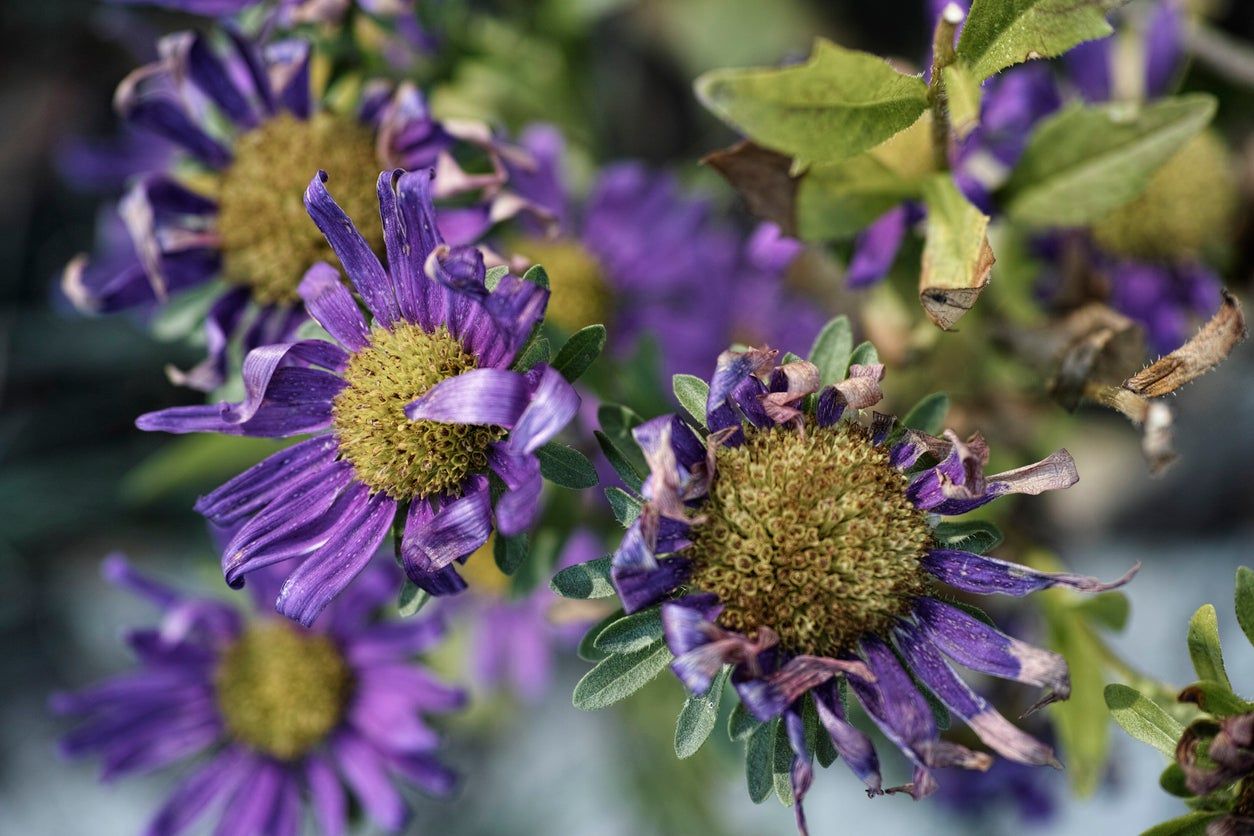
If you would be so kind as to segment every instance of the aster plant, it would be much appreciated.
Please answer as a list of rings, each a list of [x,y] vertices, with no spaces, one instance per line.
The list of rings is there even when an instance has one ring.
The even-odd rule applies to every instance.
[[[981,554],[1000,538],[986,523],[946,522],[1009,494],[1036,494],[1068,487],[1079,477],[1065,449],[1016,471],[985,475],[988,447],[978,434],[964,441],[950,430],[938,437],[916,427],[941,423],[935,398],[899,425],[892,416],[871,412],[869,426],[857,419],[881,400],[882,367],[869,343],[850,351],[847,321],[835,320],[819,337],[808,361],[792,355],[776,366],[774,350],[725,351],[710,382],[677,377],[676,396],[694,420],[667,414],[631,430],[648,465],[647,476],[620,464],[640,495],[618,497],[628,529],[614,555],[558,573],[553,584],[560,593],[587,596],[618,594],[625,616],[599,628],[591,644],[607,655],[574,690],[577,707],[597,708],[623,698],[668,666],[691,694],[677,723],[676,750],[689,755],[709,734],[727,681],[740,699],[728,729],[734,739],[746,739],[749,794],[760,801],[774,785],[781,798],[795,804],[798,827],[806,831],[801,802],[811,783],[814,757],[825,765],[840,755],[873,795],[899,791],[921,799],[937,789],[934,767],[989,768],[990,756],[941,739],[931,701],[955,713],[995,752],[1020,763],[1058,765],[1052,749],[1015,727],[957,677],[946,658],[980,672],[1048,689],[1038,707],[1070,694],[1064,658],[998,631],[979,613],[951,601],[952,592],[1020,597],[1056,585],[1095,593],[1124,584],[1132,573],[1110,584],[1078,575],[1038,571]],[[914,763],[913,780],[885,790],[872,741],[849,721],[847,697],[850,693],[883,734]]]
[[[445,628],[439,619],[380,620],[378,611],[391,600],[399,571],[383,561],[364,572],[316,624],[304,628],[273,616],[262,603],[254,610],[218,599],[193,596],[140,573],[116,554],[104,562],[105,579],[159,608],[158,624],[130,631],[125,637],[138,662],[137,669],[76,692],[55,694],[50,701],[54,712],[74,719],[79,724],[61,740],[61,751],[69,757],[101,759],[103,780],[146,773],[185,762],[192,765],[147,826],[149,834],[177,834],[216,819],[216,833],[302,834],[311,815],[319,834],[345,833],[349,817],[349,792],[375,826],[394,832],[404,827],[410,806],[400,788],[415,788],[435,797],[447,797],[457,785],[455,775],[435,757],[441,738],[427,718],[463,708],[465,692],[442,683],[413,659],[440,641]],[[275,577],[257,578],[259,591]]]
[[[450,595],[466,588],[455,568],[497,532],[504,548],[526,551],[523,535],[538,516],[543,472],[556,481],[583,486],[596,479],[586,458],[551,440],[575,415],[580,401],[570,383],[595,357],[602,343],[580,340],[564,345],[551,364],[533,350],[549,296],[546,273],[537,267],[521,279],[500,268],[487,275],[481,251],[469,246],[451,248],[441,239],[432,200],[433,170],[382,172],[377,188],[387,260],[385,269],[365,238],[327,191],[324,171],[312,180],[304,197],[308,211],[343,266],[371,320],[334,269],[322,262],[309,269],[298,289],[305,306],[331,337],[273,344],[253,350],[242,365],[246,396],[243,402],[175,407],[139,417],[137,427],[151,431],[281,437],[314,435],[270,457],[199,500],[196,509],[217,525],[238,528],[222,554],[227,583],[239,587],[250,572],[285,560],[297,563],[278,595],[277,610],[307,625],[370,562],[382,541],[395,530],[397,556],[409,580],[406,604],[416,607],[424,595]]]
[[[180,150],[162,169],[142,171],[116,207],[131,239],[91,256],[78,256],[66,269],[62,287],[77,307],[94,314],[160,308],[179,300],[200,313],[208,356],[196,369],[170,372],[174,381],[207,391],[221,386],[229,371],[231,343],[238,341],[245,350],[291,338],[306,319],[298,289],[303,274],[317,262],[335,257],[301,207],[300,194],[314,172],[327,169],[341,184],[341,199],[351,217],[366,217],[374,211],[374,180],[380,169],[440,167],[443,196],[474,193],[489,203],[505,172],[494,141],[483,126],[438,124],[429,114],[423,96],[412,84],[366,80],[352,106],[333,104],[316,95],[310,73],[315,48],[300,37],[261,43],[228,28],[220,39],[185,31],[161,39],[159,60],[132,73],[118,87],[114,106],[132,129],[166,139]],[[447,216],[445,233],[456,243],[468,242],[481,232],[490,209],[469,209]],[[452,159],[453,148],[476,147],[491,163],[489,173],[468,174]],[[366,242],[381,254],[383,235],[376,227]]]
[[[1227,673],[1221,646],[1216,608],[1206,603],[1191,617],[1187,632],[1187,648],[1198,680],[1180,690],[1146,678],[1127,684],[1108,684],[1104,697],[1113,717],[1129,735],[1158,749],[1171,760],[1160,779],[1161,789],[1183,800],[1193,810],[1187,814],[1149,829],[1145,836],[1196,834],[1208,836],[1239,836],[1254,832],[1254,703],[1237,694]],[[1235,608],[1237,620],[1247,640],[1254,645],[1254,571],[1240,566],[1235,580]]]

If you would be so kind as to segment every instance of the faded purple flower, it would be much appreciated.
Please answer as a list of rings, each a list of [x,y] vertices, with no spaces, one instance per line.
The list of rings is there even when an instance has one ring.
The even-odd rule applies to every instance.
[[[379,620],[378,610],[392,601],[399,571],[383,561],[362,575],[313,627],[301,628],[261,612],[245,612],[221,600],[191,596],[136,572],[121,556],[105,560],[105,578],[156,605],[162,614],[156,627],[131,630],[126,638],[138,661],[138,668],[77,692],[55,694],[49,702],[54,712],[76,718],[80,725],[63,738],[60,749],[69,757],[100,757],[103,781],[195,761],[146,829],[153,836],[186,833],[208,817],[222,834],[298,834],[309,813],[321,834],[344,834],[349,818],[349,792],[375,826],[394,832],[404,827],[410,805],[399,788],[413,787],[440,798],[452,793],[457,778],[435,756],[441,739],[425,717],[462,708],[466,693],[444,684],[412,660],[443,638],[444,626],[438,619]]]
[[[434,595],[454,594],[466,587],[453,566],[484,544],[494,529],[507,536],[526,531],[537,517],[542,483],[536,451],[558,433],[577,412],[580,398],[561,375],[547,366],[516,370],[515,361],[543,317],[549,291],[507,273],[488,289],[482,252],[470,246],[450,248],[441,238],[432,201],[433,171],[381,173],[377,185],[387,268],[328,192],[321,171],[309,185],[304,202],[374,320],[371,325],[334,268],[324,263],[313,265],[300,284],[300,299],[336,342],[314,339],[273,344],[254,349],[243,363],[244,402],[177,407],[139,417],[141,430],[283,437],[312,434],[311,438],[273,455],[198,501],[196,508],[219,527],[241,524],[223,552],[223,571],[228,584],[239,587],[249,572],[282,561],[296,562],[275,603],[280,612],[307,625],[367,565],[390,530],[403,530],[398,549],[409,580]],[[503,483],[500,492],[489,492],[490,472]]]
[[[984,743],[1007,759],[1033,765],[1056,764],[1052,749],[1014,726],[960,679],[946,658],[976,671],[1047,688],[1042,704],[1069,696],[1069,678],[1063,657],[1006,635],[938,594],[939,584],[969,594],[1026,595],[1055,585],[1096,592],[1123,585],[1132,573],[1111,584],[1076,575],[1048,573],[962,550],[962,538],[937,524],[938,517],[962,515],[1006,494],[1036,494],[1067,487],[1079,478],[1066,450],[1015,471],[985,475],[988,449],[979,434],[963,442],[951,430],[939,438],[896,426],[893,417],[873,412],[869,428],[852,419],[881,400],[882,365],[852,365],[845,380],[820,388],[818,368],[804,360],[775,367],[773,350],[722,353],[710,385],[706,436],[673,415],[650,420],[633,431],[651,469],[643,489],[646,505],[613,556],[612,577],[627,613],[659,605],[674,672],[692,693],[706,692],[726,664],[744,707],[760,722],[781,718],[795,754],[791,773],[799,827],[806,830],[800,804],[813,778],[802,714],[810,697],[836,750],[874,796],[883,792],[878,762],[871,740],[847,721],[838,687],[845,684],[879,728],[915,765],[913,782],[895,789],[921,799],[938,787],[931,770],[942,765],[987,770],[991,758],[940,738],[932,712],[912,676],[966,722]]]

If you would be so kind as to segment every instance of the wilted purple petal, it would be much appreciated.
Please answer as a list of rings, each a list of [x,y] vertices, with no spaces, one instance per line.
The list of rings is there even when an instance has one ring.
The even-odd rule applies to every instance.
[[[508,490],[497,499],[494,509],[497,530],[506,537],[528,530],[535,521],[539,511],[539,499],[543,486],[538,459],[532,454],[517,455],[509,451],[504,444],[499,443],[492,446],[489,452],[489,466],[505,483]]]
[[[427,576],[472,553],[486,542],[492,531],[492,520],[487,478],[480,475],[471,477],[463,487],[462,495],[458,498],[441,500],[439,511],[430,513],[431,505],[427,502],[412,502],[407,518],[401,549],[405,571]]]
[[[977,594],[1000,594],[1018,597],[1056,586],[1065,586],[1085,592],[1100,592],[1118,588],[1129,582],[1140,568],[1139,563],[1122,577],[1112,582],[1104,583],[1095,578],[1073,574],[1040,572],[1024,566],[958,550],[938,549],[930,552],[923,558],[922,565],[938,579],[952,587]]]
[[[368,346],[370,339],[370,331],[362,314],[351,294],[341,281],[339,271],[324,262],[317,262],[306,272],[299,285],[299,293],[310,315],[334,338],[350,351],[360,351]]]

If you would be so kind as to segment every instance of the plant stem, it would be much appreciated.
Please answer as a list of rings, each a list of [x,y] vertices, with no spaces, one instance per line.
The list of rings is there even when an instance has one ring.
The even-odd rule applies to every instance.
[[[943,11],[934,32],[933,47],[933,57],[930,75],[928,95],[932,113],[932,143],[935,165],[939,171],[949,170],[949,145],[951,133],[949,114],[948,95],[942,80],[943,70],[957,60],[954,44],[956,30],[964,18],[964,13],[955,3],[949,3]]]

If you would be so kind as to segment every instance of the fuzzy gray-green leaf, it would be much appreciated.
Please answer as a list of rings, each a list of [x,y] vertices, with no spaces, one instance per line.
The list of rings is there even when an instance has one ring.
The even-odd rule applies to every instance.
[[[1109,36],[1113,31],[1105,16],[1108,11],[1122,4],[1119,0],[974,0],[956,48],[958,56],[970,67],[973,78],[977,83],[1006,68],[1034,58],[1055,57],[1083,42]]]
[[[1236,575],[1235,588],[1235,609],[1237,619],[1250,644],[1254,645],[1254,570],[1243,566],[1238,568]]]
[[[702,379],[692,375],[684,374],[675,374],[672,380],[674,396],[680,405],[696,422],[699,427],[706,427],[706,410],[709,388],[708,384]]]
[[[627,653],[635,651],[654,643],[662,637],[663,631],[659,608],[653,608],[624,616],[605,627],[595,639],[594,644],[598,649],[611,653]]]
[[[587,562],[570,566],[556,573],[550,582],[551,590],[564,597],[575,599],[588,599],[609,597],[616,594],[610,576],[612,556],[607,555]]]
[[[598,482],[598,476],[592,463],[580,451],[559,442],[549,442],[536,450],[542,476],[557,485],[574,490],[581,490],[595,486]]]
[[[852,330],[847,316],[840,315],[827,322],[815,339],[809,353],[809,360],[818,368],[820,377],[820,386],[827,386],[844,379],[849,363],[852,350]]]
[[[1131,687],[1117,683],[1106,686],[1104,694],[1106,704],[1117,723],[1131,736],[1154,747],[1167,756],[1174,758],[1177,743],[1183,732],[1183,727],[1159,706]]]
[[[611,655],[601,661],[577,683],[573,696],[573,706],[582,710],[595,710],[607,707],[626,698],[643,687],[665,669],[673,658],[665,643],[661,640],[630,653]]]
[[[1190,656],[1198,679],[1216,682],[1227,688],[1231,688],[1224,664],[1218,629],[1217,612],[1213,605],[1205,604],[1196,611],[1189,623],[1187,642]]]
[[[730,671],[730,667],[724,667],[715,677],[709,690],[704,694],[688,696],[677,718],[675,737],[675,750],[678,758],[683,759],[691,756],[697,752],[709,736],[716,723],[722,695]]]
[[[603,325],[595,324],[583,328],[570,337],[557,353],[550,365],[566,379],[572,382],[576,380],[586,371],[602,352],[606,343],[606,330]]]

